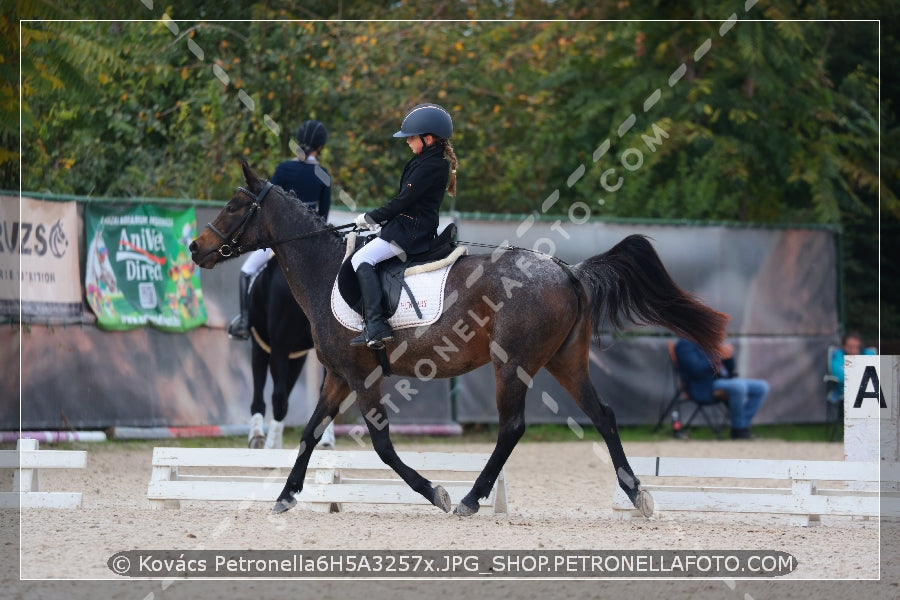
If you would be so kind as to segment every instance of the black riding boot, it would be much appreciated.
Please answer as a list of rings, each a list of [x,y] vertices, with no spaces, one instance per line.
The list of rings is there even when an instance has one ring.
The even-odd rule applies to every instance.
[[[228,328],[228,334],[231,339],[247,340],[250,336],[249,325],[249,287],[252,275],[241,272],[239,283],[239,300],[240,314],[233,319]]]
[[[349,343],[353,346],[366,345],[373,348],[383,346],[384,341],[393,340],[393,330],[385,320],[382,305],[382,294],[380,282],[373,266],[367,263],[362,263],[355,272],[360,286],[362,296],[364,317],[366,323],[362,333]]]

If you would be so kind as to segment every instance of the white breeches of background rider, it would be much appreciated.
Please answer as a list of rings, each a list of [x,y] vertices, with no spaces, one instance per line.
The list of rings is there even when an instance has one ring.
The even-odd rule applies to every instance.
[[[250,254],[245,260],[241,268],[241,272],[248,275],[252,275],[258,272],[274,254],[272,250],[264,248],[265,249],[259,249]]]
[[[351,259],[351,264],[355,272],[362,263],[367,263],[373,266],[383,261],[394,257],[403,254],[403,250],[398,246],[389,242],[381,238],[375,238],[369,242],[353,255]]]

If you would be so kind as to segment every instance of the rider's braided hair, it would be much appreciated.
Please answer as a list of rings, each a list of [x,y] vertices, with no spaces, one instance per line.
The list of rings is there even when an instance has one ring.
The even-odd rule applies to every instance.
[[[444,157],[449,161],[451,170],[447,190],[451,196],[456,196],[456,187],[458,160],[450,140],[441,138],[441,142],[444,150]]]

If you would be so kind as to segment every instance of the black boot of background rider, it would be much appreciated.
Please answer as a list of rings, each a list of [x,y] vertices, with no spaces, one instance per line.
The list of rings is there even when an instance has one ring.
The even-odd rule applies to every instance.
[[[350,342],[351,346],[366,345],[373,348],[381,347],[385,341],[393,340],[393,330],[385,320],[383,311],[381,286],[376,272],[373,266],[367,263],[363,263],[357,268],[356,273],[362,294],[364,318],[366,323],[362,333]]]
[[[239,282],[239,315],[233,319],[228,328],[228,334],[231,339],[246,340],[250,337],[249,324],[249,287],[252,275],[241,272]]]

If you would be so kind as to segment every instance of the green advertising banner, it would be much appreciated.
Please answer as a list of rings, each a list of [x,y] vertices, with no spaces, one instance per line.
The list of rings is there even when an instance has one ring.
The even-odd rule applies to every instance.
[[[195,214],[193,207],[183,211],[165,209],[147,205],[123,208],[104,208],[89,204],[85,210],[85,227],[87,251],[85,262],[85,289],[88,303],[98,318],[98,326],[109,330],[125,330],[149,324],[165,331],[182,332],[206,323],[207,316],[196,266],[191,260],[187,246],[196,233]]]

